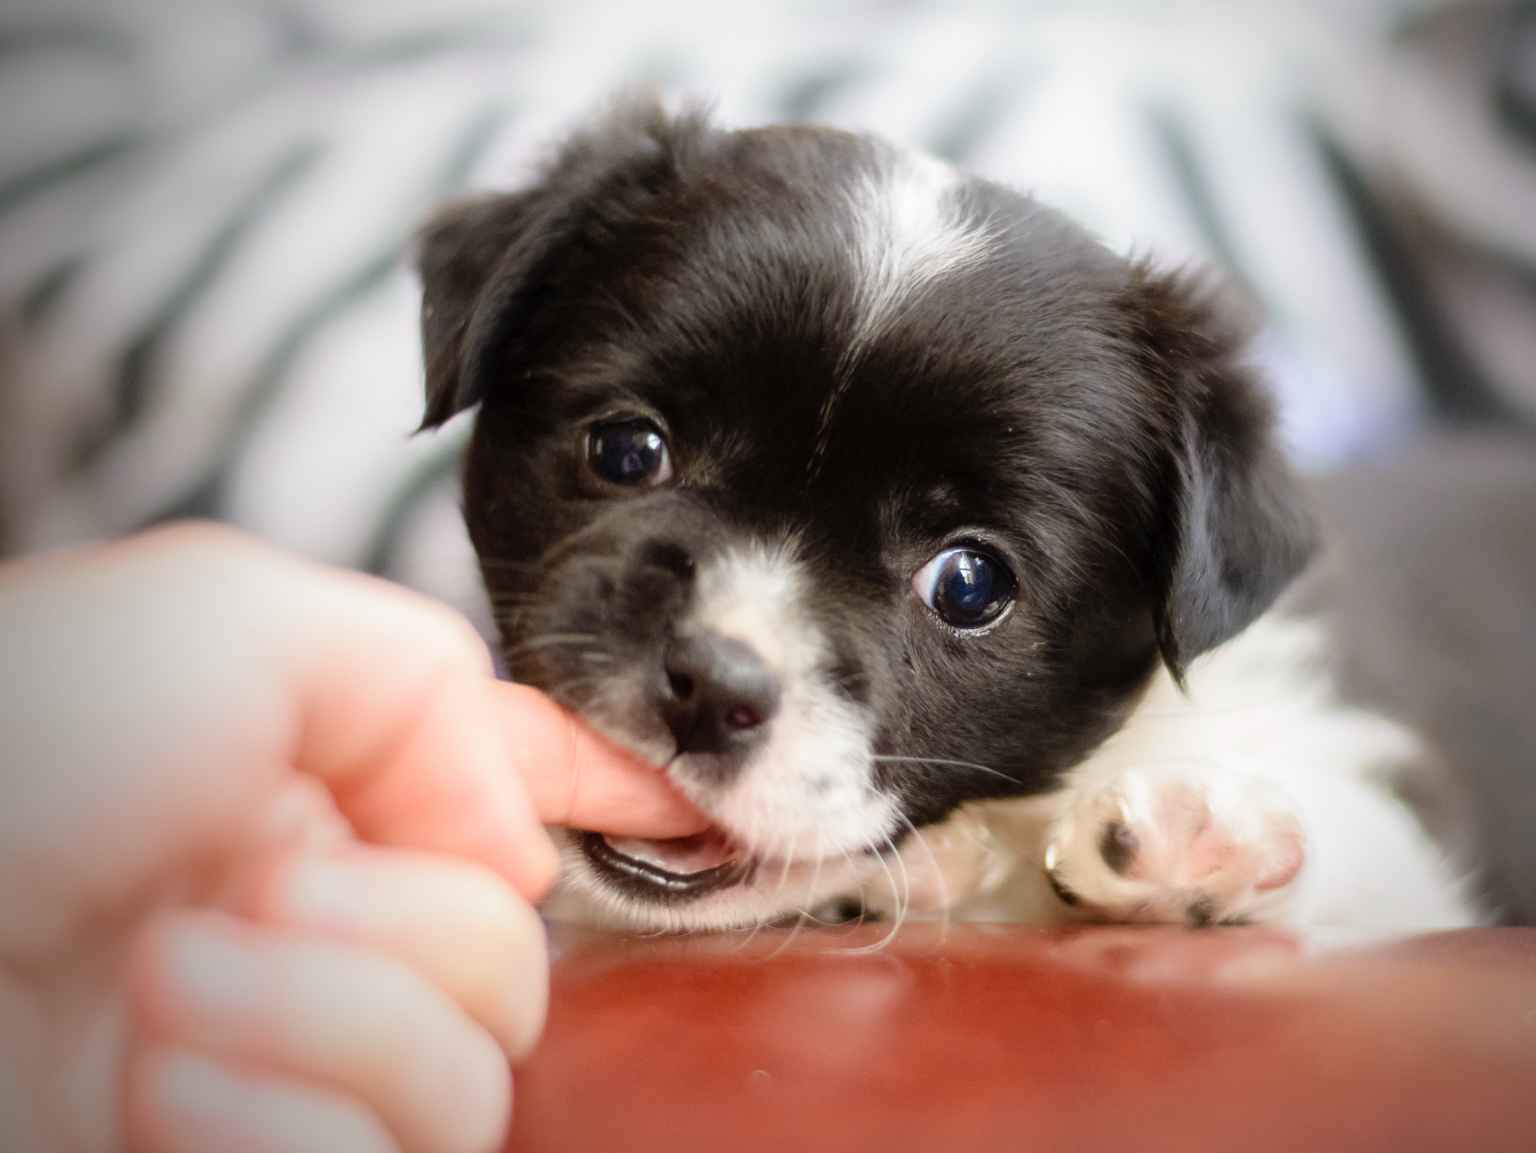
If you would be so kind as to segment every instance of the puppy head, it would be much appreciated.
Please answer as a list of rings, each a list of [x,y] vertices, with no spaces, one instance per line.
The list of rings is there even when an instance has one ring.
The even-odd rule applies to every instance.
[[[534,187],[447,209],[425,229],[421,249],[428,427],[480,405],[465,475],[465,512],[514,676],[545,689],[611,737],[658,764],[718,825],[711,833],[668,844],[572,835],[567,884],[630,923],[686,927],[742,923],[807,907],[883,874],[882,849],[968,800],[1043,791],[1114,729],[1159,659],[1176,673],[1258,615],[1304,562],[1309,538],[1289,476],[1271,440],[1269,407],[1239,361],[1241,334],[1198,283],[1125,262],[1034,201],[860,136],[802,127],[730,132],[644,107],[619,114],[569,144]]]

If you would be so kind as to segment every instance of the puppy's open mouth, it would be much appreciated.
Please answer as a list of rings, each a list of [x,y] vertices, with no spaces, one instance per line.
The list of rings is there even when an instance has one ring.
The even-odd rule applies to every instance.
[[[710,829],[690,836],[665,840],[611,837],[593,832],[582,834],[581,847],[595,869],[612,882],[646,896],[695,897],[738,884],[748,878],[752,870],[752,858],[718,829]]]

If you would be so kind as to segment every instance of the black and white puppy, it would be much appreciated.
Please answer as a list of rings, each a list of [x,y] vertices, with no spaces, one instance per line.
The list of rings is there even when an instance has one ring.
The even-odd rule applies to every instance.
[[[445,210],[422,237],[428,427],[480,405],[465,475],[465,513],[514,677],[545,689],[610,737],[659,765],[716,827],[671,843],[570,834],[560,910],[609,923],[680,929],[748,925],[852,901],[881,912],[1038,920],[1073,917],[1201,923],[1245,919],[1405,928],[1470,924],[1486,915],[1466,877],[1473,822],[1417,731],[1345,697],[1321,617],[1274,606],[1315,554],[1314,522],[1272,436],[1270,407],[1242,358],[1243,330],[1198,280],[1125,261],[1034,200],[863,136],[801,126],[725,132],[696,117],[637,107],[571,140],[535,186]]]

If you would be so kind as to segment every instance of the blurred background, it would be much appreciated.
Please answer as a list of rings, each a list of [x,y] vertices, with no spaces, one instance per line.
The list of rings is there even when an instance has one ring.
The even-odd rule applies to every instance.
[[[1438,421],[1536,427],[1536,3],[1364,0],[937,3],[933,0],[602,3],[591,0],[0,0],[0,549],[14,553],[116,534],[184,514],[222,517],[312,556],[393,576],[478,613],[477,583],[456,509],[455,465],[467,425],[412,439],[421,404],[417,286],[408,261],[410,235],[432,204],[467,191],[522,183],[563,133],[626,85],[711,100],[723,125],[806,119],[877,132],[1036,194],[1073,214],[1118,250],[1217,264],[1268,318],[1255,351],[1280,399],[1288,445],[1304,468],[1323,469],[1383,451]]]

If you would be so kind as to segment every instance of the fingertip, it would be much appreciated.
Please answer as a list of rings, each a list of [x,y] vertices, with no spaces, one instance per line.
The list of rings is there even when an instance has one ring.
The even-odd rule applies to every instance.
[[[689,835],[708,827],[709,821],[675,790],[661,769],[604,737],[546,695],[527,685],[497,684],[501,722],[509,748],[538,819],[546,825],[582,828],[631,835],[667,837]]]
[[[501,718],[494,680],[472,676],[440,682],[406,734],[382,762],[338,792],[339,806],[362,838],[376,843],[467,857],[495,870],[527,897],[542,894],[551,884],[559,863],[555,849],[539,820]]]
[[[560,863],[559,852],[547,833],[540,829],[540,837],[519,856],[517,864],[524,872],[517,889],[529,900],[536,902],[546,897],[558,878]]]

